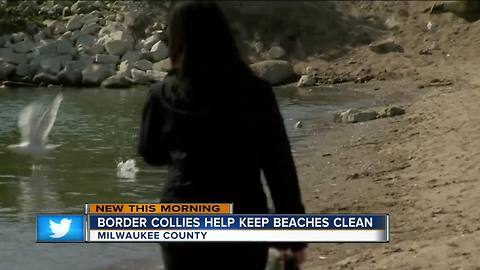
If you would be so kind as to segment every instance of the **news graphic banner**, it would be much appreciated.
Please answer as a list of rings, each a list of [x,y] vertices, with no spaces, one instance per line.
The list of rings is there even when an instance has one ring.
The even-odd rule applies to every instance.
[[[283,214],[258,214],[250,215],[233,213],[231,204],[214,203],[206,204],[159,203],[157,204],[85,204],[85,215],[41,215],[37,217],[37,242],[389,242],[389,214],[307,214],[303,215]]]

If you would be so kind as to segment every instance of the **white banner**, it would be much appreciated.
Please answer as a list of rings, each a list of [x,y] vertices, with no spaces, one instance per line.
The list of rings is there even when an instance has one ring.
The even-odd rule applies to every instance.
[[[90,230],[87,234],[87,241],[92,242],[389,242],[388,233],[383,230],[366,230],[361,230]]]

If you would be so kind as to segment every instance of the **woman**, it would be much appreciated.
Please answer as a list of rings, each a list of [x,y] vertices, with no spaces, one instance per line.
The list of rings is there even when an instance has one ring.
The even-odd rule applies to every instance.
[[[162,202],[221,202],[234,203],[234,213],[268,213],[267,201],[260,178],[261,170],[265,175],[277,213],[304,213],[296,172],[283,122],[272,89],[269,84],[253,75],[247,65],[243,63],[227,21],[220,9],[214,2],[201,2],[179,3],[173,10],[169,25],[169,43],[172,68],[162,84],[153,87],[144,108],[138,153],[151,165],[168,165],[168,178],[163,193]],[[266,243],[205,243],[201,244],[185,243],[166,243],[161,245],[166,269],[265,269],[268,247]],[[279,243],[275,245],[283,250],[292,250],[298,261],[303,260],[305,244],[299,243]]]

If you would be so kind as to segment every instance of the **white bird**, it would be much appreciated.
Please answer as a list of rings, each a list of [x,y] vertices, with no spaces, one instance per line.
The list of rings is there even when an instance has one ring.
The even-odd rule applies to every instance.
[[[120,161],[117,165],[117,177],[125,179],[134,179],[139,169],[136,167],[136,163],[134,159],[129,159],[125,161],[126,162]]]
[[[61,223],[57,223],[51,220],[49,220],[50,224],[50,228],[52,233],[53,234],[49,236],[52,238],[61,238],[67,234],[69,232],[72,220],[70,219],[64,218],[59,222]]]
[[[32,156],[36,160],[40,158],[49,151],[59,146],[60,145],[53,145],[47,144],[48,136],[55,122],[58,110],[63,98],[61,91],[55,98],[49,107],[42,113],[41,112],[42,107],[38,102],[34,102],[25,107],[20,113],[18,123],[21,134],[21,143],[13,145],[8,145],[7,148],[18,153]]]

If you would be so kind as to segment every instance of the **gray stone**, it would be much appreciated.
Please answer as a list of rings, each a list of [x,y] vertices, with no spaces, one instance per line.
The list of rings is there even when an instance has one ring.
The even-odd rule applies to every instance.
[[[105,50],[105,49],[104,45],[101,44],[97,42],[97,43],[94,44],[86,50],[86,53],[91,55],[102,54]]]
[[[151,70],[152,68],[152,62],[149,61],[144,59],[140,59],[142,60],[139,60],[134,63],[134,67],[140,70],[144,71]]]
[[[37,83],[54,84],[59,84],[59,81],[57,76],[44,72],[40,72],[33,77],[33,82]]]
[[[33,66],[29,64],[24,63],[22,64],[17,65],[16,70],[16,75],[19,77],[27,77],[31,78],[35,73],[36,71],[33,67]]]
[[[358,110],[350,109],[348,110],[343,112],[336,116],[336,119],[338,122],[349,123],[363,122],[373,120],[377,118],[377,112],[375,111],[360,111]]]
[[[119,40],[110,40],[105,43],[105,48],[108,53],[116,55],[122,55],[131,47],[127,41]]]
[[[13,42],[13,43],[17,43],[25,40],[29,38],[28,37],[24,32],[17,32],[19,33],[15,33],[11,34]]]
[[[119,72],[128,73],[130,73],[130,71],[133,67],[132,61],[131,63],[129,60],[126,60],[122,61],[119,65]]]
[[[289,62],[281,60],[267,60],[259,62],[250,65],[250,67],[255,74],[261,78],[267,81],[272,85],[276,85],[285,82],[295,76],[292,65]]]
[[[90,34],[88,35],[94,34],[100,30],[102,28],[98,24],[93,22],[93,23],[86,24],[82,27],[81,32],[85,33],[86,34]]]
[[[70,55],[74,56],[77,53],[71,42],[67,40],[60,40],[56,42],[56,53],[62,55]]]
[[[76,46],[82,45],[88,47],[89,47],[93,46],[96,42],[96,41],[95,37],[91,35],[84,34],[80,36],[79,36],[77,40],[76,41]]]
[[[65,66],[59,74],[59,80],[62,84],[67,85],[71,85],[78,86],[82,84],[82,71],[89,63],[85,61],[77,60],[73,61],[71,61],[65,64]]]
[[[71,31],[79,29],[83,26],[83,22],[82,18],[78,15],[73,15],[68,21],[66,25],[67,30]]]
[[[125,12],[123,18],[124,16],[124,23],[128,26],[134,26],[143,15],[142,13],[134,11],[129,11],[131,12]]]
[[[25,40],[18,43],[13,44],[11,48],[15,51],[15,52],[24,54],[29,52],[33,50],[34,44],[29,40]]]
[[[153,35],[144,40],[143,44],[143,48],[147,50],[150,50],[154,44],[155,44],[160,41],[160,35],[156,34],[154,35]]]
[[[82,70],[82,80],[84,85],[100,85],[102,81],[109,77],[113,75],[114,73],[115,66],[111,64],[90,64]]]
[[[138,69],[133,68],[132,70],[131,68],[131,74],[132,82],[136,84],[148,84],[150,81],[149,77],[147,76],[146,72]]]
[[[163,81],[167,74],[167,72],[163,72],[155,70],[148,70],[147,69],[146,74],[150,81]]]
[[[153,45],[150,51],[150,55],[153,61],[156,62],[157,62],[168,57],[169,53],[167,46],[161,41],[159,41]]]
[[[104,88],[126,88],[130,87],[132,83],[129,79],[124,76],[124,74],[120,73],[107,78],[101,83],[101,87]]]
[[[391,117],[405,114],[405,110],[399,107],[391,106],[389,106],[378,111],[378,118],[380,118]]]
[[[266,58],[269,59],[278,59],[282,58],[285,54],[285,50],[279,46],[272,46],[266,53]]]
[[[97,54],[96,56],[95,54],[95,58],[94,62],[96,63],[105,64],[116,64],[120,61],[120,57],[117,55],[101,54]]]
[[[133,63],[141,58],[141,56],[142,56],[140,52],[129,50],[122,56],[121,61],[123,61],[127,60],[132,63]]]
[[[168,72],[171,68],[171,63],[170,58],[167,58],[155,63],[154,62],[152,69],[155,71],[164,72]]]
[[[371,43],[369,46],[370,50],[376,53],[383,54],[391,52],[404,52],[404,50],[400,45],[396,44],[393,38],[388,38],[390,39],[387,39]]]
[[[302,75],[297,84],[297,87],[307,87],[315,85],[316,81],[315,77],[311,75]]]
[[[8,79],[11,76],[15,74],[16,70],[16,69],[15,65],[12,64],[4,61],[0,61],[0,80],[4,80]]]
[[[61,68],[65,66],[65,64],[71,60],[73,56],[69,55],[61,55],[63,56],[50,57],[45,59],[40,62],[40,67],[44,73],[45,72],[52,74],[57,74],[60,72]]]
[[[28,62],[29,58],[30,59],[29,55],[25,54],[13,53],[9,54],[6,54],[1,56],[0,59],[1,60],[14,64],[20,64]]]

